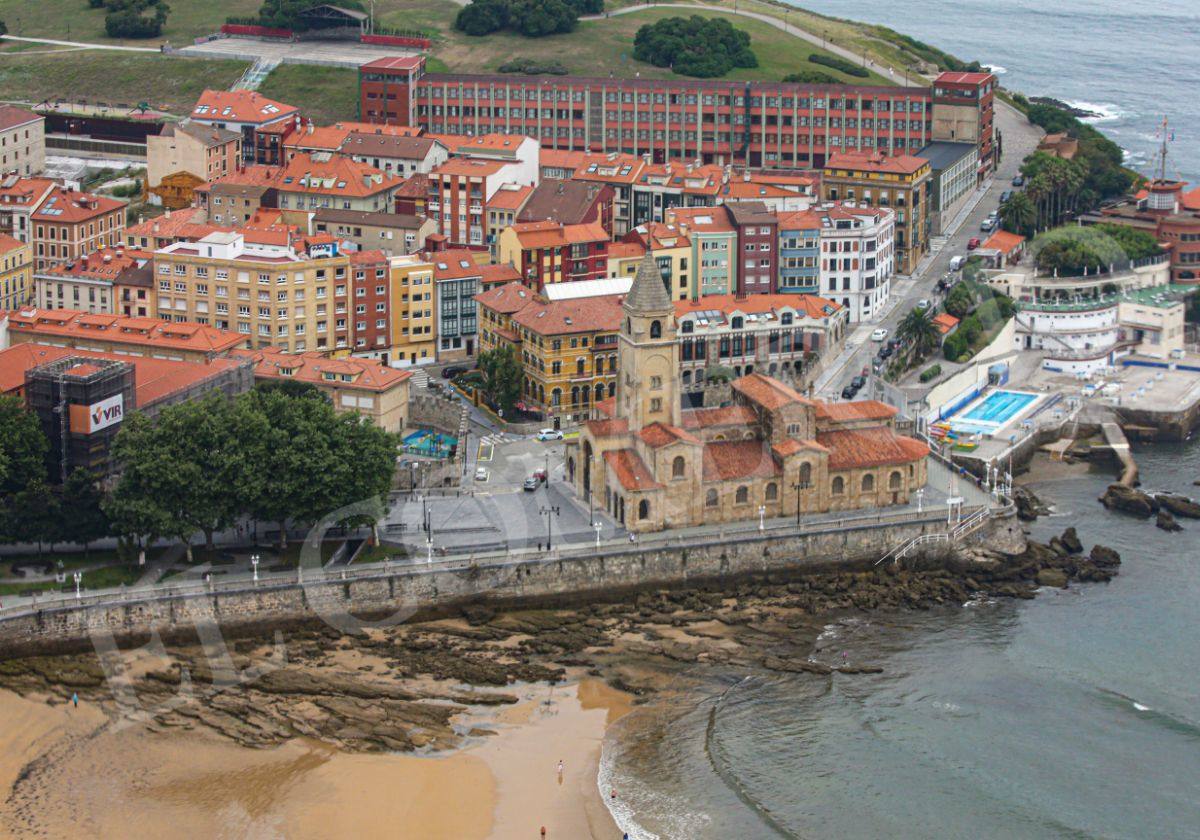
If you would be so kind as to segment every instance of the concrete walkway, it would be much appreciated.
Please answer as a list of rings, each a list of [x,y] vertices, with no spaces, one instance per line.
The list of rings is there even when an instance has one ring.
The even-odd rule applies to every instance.
[[[103,44],[71,41],[51,39],[16,36],[11,34],[3,36],[3,39],[20,42],[45,44],[61,46],[103,50],[148,53],[160,53],[161,49],[157,47],[137,47],[121,45]]]

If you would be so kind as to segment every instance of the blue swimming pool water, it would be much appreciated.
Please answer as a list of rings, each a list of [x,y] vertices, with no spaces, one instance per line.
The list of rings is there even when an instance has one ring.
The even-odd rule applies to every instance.
[[[405,450],[410,453],[427,455],[437,457],[446,457],[452,448],[457,445],[457,438],[450,435],[423,430],[419,430],[410,433],[404,437],[403,442]]]
[[[1034,394],[998,390],[991,393],[984,400],[961,418],[963,420],[1002,426],[1029,406],[1038,397]]]

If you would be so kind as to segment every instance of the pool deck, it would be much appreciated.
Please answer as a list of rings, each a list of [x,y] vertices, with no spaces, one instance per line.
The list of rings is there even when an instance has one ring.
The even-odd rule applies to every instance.
[[[945,420],[956,433],[991,437],[1000,435],[1025,418],[1038,411],[1048,398],[1046,394],[1036,392],[1006,388],[990,388],[958,412]],[[999,421],[969,418],[970,414],[989,402],[1001,393],[1026,395],[1031,398],[1016,411]]]

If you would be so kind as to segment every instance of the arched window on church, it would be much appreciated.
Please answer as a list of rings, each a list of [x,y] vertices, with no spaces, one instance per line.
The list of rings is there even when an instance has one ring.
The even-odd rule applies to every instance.
[[[736,489],[735,502],[737,504],[744,504],[748,503],[748,488],[745,486],[741,486]]]
[[[773,482],[766,484],[765,493],[765,501],[776,501],[778,497],[778,486]]]
[[[838,476],[833,479],[832,484],[831,491],[833,495],[843,495],[845,490],[844,483],[844,479],[840,476]]]
[[[638,514],[639,520],[645,520],[649,518],[650,514],[650,505],[648,500],[640,500],[638,508]]]
[[[672,468],[672,478],[682,478],[685,476],[686,468],[686,462],[683,456],[676,456],[673,461]]]
[[[714,489],[709,489],[706,494],[706,507],[717,507],[719,499],[717,491]]]
[[[875,480],[873,474],[867,474],[863,476],[861,485],[863,493],[869,493],[874,491]]]
[[[889,481],[889,490],[897,490],[901,489],[902,483],[902,474],[898,471],[894,471],[890,474]]]
[[[812,476],[812,468],[810,463],[805,462],[800,465],[798,477],[798,482],[802,485],[802,489],[811,486]]]
[[[650,329],[650,339],[658,339],[662,337],[662,325],[660,321],[656,320],[651,322]]]

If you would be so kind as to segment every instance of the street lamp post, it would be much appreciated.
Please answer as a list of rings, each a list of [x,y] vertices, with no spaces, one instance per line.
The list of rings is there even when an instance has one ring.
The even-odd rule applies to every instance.
[[[559,515],[560,509],[558,506],[545,506],[540,509],[540,514],[546,516],[547,520],[547,531],[546,550],[551,551],[552,527],[553,517]]]
[[[801,492],[810,488],[810,483],[806,482],[797,482],[792,485],[797,492],[796,495],[796,523],[799,527],[801,519]]]
[[[595,541],[596,549],[600,547],[602,524],[598,522],[592,525],[595,531]]]
[[[918,514],[922,513],[923,509],[923,502],[924,488],[920,488],[916,491]]]
[[[77,600],[81,598],[81,583],[83,574],[80,570],[73,573],[73,578],[75,585],[75,593]]]
[[[759,519],[759,530],[763,532],[765,525],[764,521],[766,509],[764,505],[760,505],[758,509]]]
[[[258,572],[258,567],[260,560],[260,555],[256,553],[253,553],[250,558],[253,572],[253,581],[257,583],[259,579]]]

